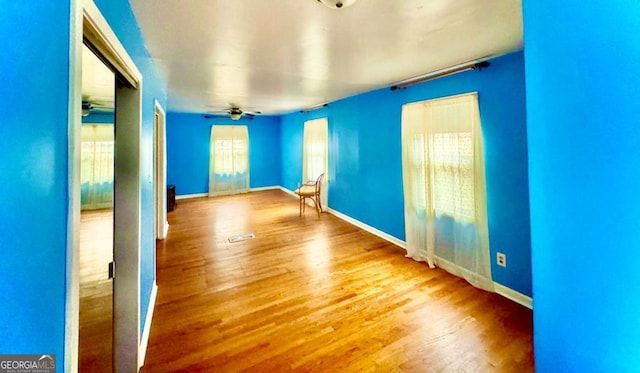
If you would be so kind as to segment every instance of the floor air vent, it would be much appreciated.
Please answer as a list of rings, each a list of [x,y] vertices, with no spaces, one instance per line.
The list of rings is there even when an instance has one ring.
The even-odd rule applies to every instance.
[[[255,238],[255,235],[252,233],[248,233],[250,234],[247,234],[236,236],[229,237],[228,240],[231,243],[233,243],[247,240]]]

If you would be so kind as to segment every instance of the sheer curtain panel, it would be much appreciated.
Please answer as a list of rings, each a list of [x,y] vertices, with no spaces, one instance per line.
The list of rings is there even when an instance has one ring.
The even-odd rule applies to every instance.
[[[107,208],[111,208],[113,203],[114,159],[114,126],[107,124],[94,125],[92,124],[83,124],[81,128],[81,210],[87,210]]]
[[[213,196],[244,193],[249,192],[249,143],[248,130],[247,126],[236,126],[214,125],[211,132],[210,151],[209,196]]]
[[[322,206],[327,206],[327,190],[328,176],[327,172],[328,168],[328,122],[327,118],[321,118],[304,122],[303,145],[303,170],[302,181],[305,182],[313,180],[314,181],[323,173],[325,173],[322,185],[320,198]]]
[[[475,286],[487,290],[494,290],[491,275],[487,218],[483,146],[477,92],[462,95],[404,105],[402,112],[402,153],[407,255],[415,260],[426,261],[432,268],[437,266],[464,278]]]

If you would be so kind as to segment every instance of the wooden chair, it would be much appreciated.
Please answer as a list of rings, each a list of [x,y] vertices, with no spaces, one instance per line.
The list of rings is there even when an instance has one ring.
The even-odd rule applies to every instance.
[[[321,197],[321,189],[324,176],[324,172],[314,181],[308,181],[297,188],[295,192],[299,197],[300,201],[299,210],[300,208],[299,216],[302,216],[302,214],[306,209],[306,199],[311,199],[314,203],[318,216],[319,218],[322,211]]]

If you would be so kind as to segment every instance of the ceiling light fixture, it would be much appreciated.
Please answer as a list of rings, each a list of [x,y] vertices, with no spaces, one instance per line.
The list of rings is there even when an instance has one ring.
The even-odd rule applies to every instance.
[[[483,60],[478,60],[469,62],[440,70],[426,74],[402,81],[391,86],[390,89],[393,91],[404,88],[427,81],[470,70],[475,70],[479,71],[490,66],[490,62]]]
[[[333,9],[339,9],[346,8],[352,5],[357,1],[355,0],[316,0],[321,3],[327,7]]]
[[[235,121],[235,120],[239,120],[241,118],[242,114],[240,111],[240,113],[236,112],[231,112],[230,114],[230,118]]]

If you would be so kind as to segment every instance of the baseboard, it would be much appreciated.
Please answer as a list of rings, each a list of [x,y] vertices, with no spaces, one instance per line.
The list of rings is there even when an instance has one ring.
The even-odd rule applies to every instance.
[[[163,237],[166,238],[168,234],[169,226],[169,225],[168,221],[165,221],[164,228],[164,232]]]
[[[533,309],[533,303],[532,298],[514,290],[498,283],[494,282],[495,293],[502,295],[504,297],[524,306],[530,309]]]
[[[196,194],[177,195],[175,200],[179,200],[197,198],[207,197],[210,195],[207,193],[194,193]],[[282,187],[276,186],[266,186],[268,187],[263,187],[253,188],[249,189],[249,192],[254,192],[270,190],[278,189],[282,189]]]
[[[459,265],[445,259],[436,255],[434,261],[437,267],[442,269],[456,276],[464,279],[466,278],[475,276],[475,274],[467,269],[460,266]],[[490,288],[486,290],[491,290],[492,281],[488,280],[486,281],[489,287]]]
[[[299,196],[297,195],[292,191],[288,189],[281,186],[279,186],[279,189],[288,194],[296,198],[299,198]]]
[[[267,187],[263,187],[251,188],[250,191],[251,192],[265,191],[270,190],[281,189],[281,187],[277,186],[265,186]]]
[[[150,295],[149,304],[146,316],[143,332],[141,338],[138,355],[138,371],[144,365],[146,354],[150,333],[152,321],[156,300],[158,288],[155,280],[152,286],[152,290]]]
[[[94,204],[81,206],[81,210],[84,211],[96,210],[103,209],[108,209],[113,207],[113,201],[109,202],[97,204]]]
[[[208,193],[198,193],[194,194],[180,195],[176,196],[176,200],[180,200],[187,199],[196,198],[207,197],[208,195]]]
[[[339,212],[330,208],[326,208],[326,211],[339,218],[349,223],[362,229],[379,237],[406,250],[406,242],[399,239],[375,228],[364,223]]]
[[[381,238],[406,250],[406,243],[403,241],[386,233],[364,223],[339,212],[330,208],[331,207],[325,207],[324,210],[329,213],[351,224],[360,228]],[[281,186],[280,185],[279,189],[288,194],[296,198],[300,198],[294,192]]]
[[[326,211],[343,220],[364,230],[390,242],[406,250],[406,242],[399,239],[355,219],[330,208],[326,208]],[[502,296],[526,307],[532,310],[532,298],[518,292],[495,282],[493,282],[495,292]],[[292,191],[280,186],[279,189],[292,196],[298,198],[298,196]],[[443,260],[439,257],[441,264]],[[455,263],[450,265],[455,266]]]
[[[492,282],[494,292],[508,299],[524,306],[532,310],[532,298],[518,292],[512,289],[498,283]],[[474,275],[466,269],[459,266],[442,258],[436,256],[437,266],[459,277],[463,278],[467,275],[472,276]]]

